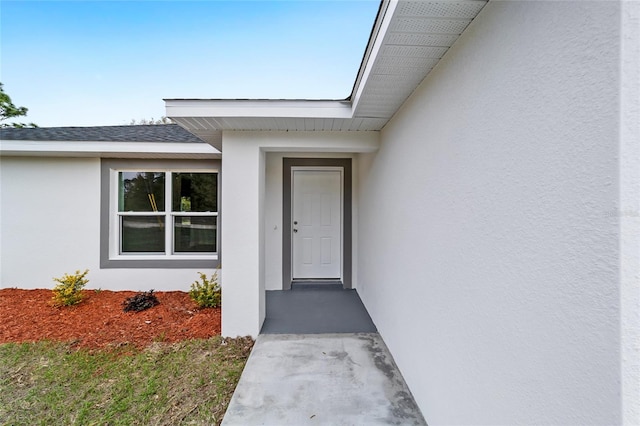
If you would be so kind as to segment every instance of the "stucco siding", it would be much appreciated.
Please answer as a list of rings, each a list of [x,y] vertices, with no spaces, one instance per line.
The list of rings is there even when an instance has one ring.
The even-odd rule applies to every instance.
[[[245,335],[257,336],[265,316],[264,299],[264,280],[261,274],[263,260],[260,258],[264,241],[260,235],[262,218],[261,204],[263,200],[264,182],[260,172],[264,170],[264,154],[250,143],[234,143],[232,137],[223,137],[224,159],[222,163],[222,205],[224,210],[222,216],[222,260],[225,273],[225,285],[222,291],[222,335],[234,337]]]
[[[359,293],[404,375],[429,424],[613,424],[621,422],[619,223],[618,142],[619,138],[619,4],[611,2],[490,2],[382,132],[379,153],[360,155]]]
[[[625,2],[622,6],[621,93],[620,187],[620,223],[621,239],[620,243],[621,255],[621,314],[623,414],[623,423],[628,424],[640,424],[640,347],[640,2]]]
[[[230,131],[223,134],[222,191],[223,216],[222,223],[222,239],[225,285],[223,289],[222,334],[226,336],[250,335],[257,336],[264,320],[265,310],[265,290],[282,289],[282,158],[286,156],[321,158],[351,158],[356,153],[373,151],[378,148],[379,136],[377,132],[266,132]],[[356,256],[354,247],[353,258]]]
[[[7,157],[0,158],[0,288],[16,287],[28,289],[41,288],[51,288],[56,284],[51,279],[76,270],[90,269],[88,288],[145,291],[150,289],[161,290],[188,290],[191,283],[198,278],[196,269],[100,269],[100,158],[71,158]],[[210,275],[214,269],[201,269]]]

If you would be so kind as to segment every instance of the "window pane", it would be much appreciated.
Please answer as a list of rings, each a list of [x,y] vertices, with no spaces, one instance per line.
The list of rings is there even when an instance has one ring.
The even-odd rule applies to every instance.
[[[173,189],[172,200],[172,211],[179,212],[217,212],[217,173],[173,173],[173,180],[172,185]]]
[[[132,253],[165,252],[165,220],[164,216],[123,216],[121,219],[121,249],[122,253]]]
[[[165,189],[165,173],[159,172],[119,172],[119,211],[134,211],[141,212],[164,211]]]
[[[174,219],[175,252],[216,252],[216,242],[217,234],[216,217],[204,216],[176,216]]]

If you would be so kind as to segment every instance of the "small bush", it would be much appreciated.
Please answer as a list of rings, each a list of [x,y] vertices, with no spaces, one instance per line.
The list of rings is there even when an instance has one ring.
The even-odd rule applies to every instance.
[[[153,289],[147,292],[141,292],[132,297],[127,298],[123,303],[124,308],[122,309],[126,312],[132,311],[139,312],[160,304],[157,298],[154,294],[154,290]]]
[[[89,271],[88,269],[81,273],[78,269],[74,274],[70,275],[65,273],[62,278],[53,278],[53,280],[59,283],[53,288],[53,297],[52,299],[55,306],[68,306],[76,304],[83,300],[83,296],[81,290],[90,281],[85,278]]]
[[[191,288],[189,292],[190,297],[193,299],[200,308],[212,307],[213,308],[219,307],[221,303],[221,289],[218,283],[217,271],[212,275],[210,279],[203,273],[199,271],[200,279],[191,284]]]

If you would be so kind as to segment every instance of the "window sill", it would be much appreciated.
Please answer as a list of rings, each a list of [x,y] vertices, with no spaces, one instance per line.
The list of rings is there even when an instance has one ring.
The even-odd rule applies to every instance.
[[[110,256],[109,260],[134,260],[138,261],[157,260],[169,261],[180,260],[203,260],[214,261],[218,259],[217,254],[192,254],[187,253],[183,254],[166,255],[158,254],[123,254]]]
[[[217,268],[219,264],[219,256],[153,256],[131,255],[133,256],[117,256],[106,259],[101,259],[100,269],[119,268],[147,268],[168,269],[179,268],[184,269],[207,268]]]

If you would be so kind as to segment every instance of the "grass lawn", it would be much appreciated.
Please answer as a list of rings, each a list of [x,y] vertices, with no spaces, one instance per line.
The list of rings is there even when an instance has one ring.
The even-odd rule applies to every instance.
[[[0,425],[50,425],[54,424],[103,425],[134,425],[219,424],[239,379],[253,343],[250,338],[228,339],[216,337],[206,340],[189,340],[173,344],[155,343],[142,351],[127,346],[107,351],[92,351],[72,348],[70,344],[47,342],[16,344],[0,344]]]

